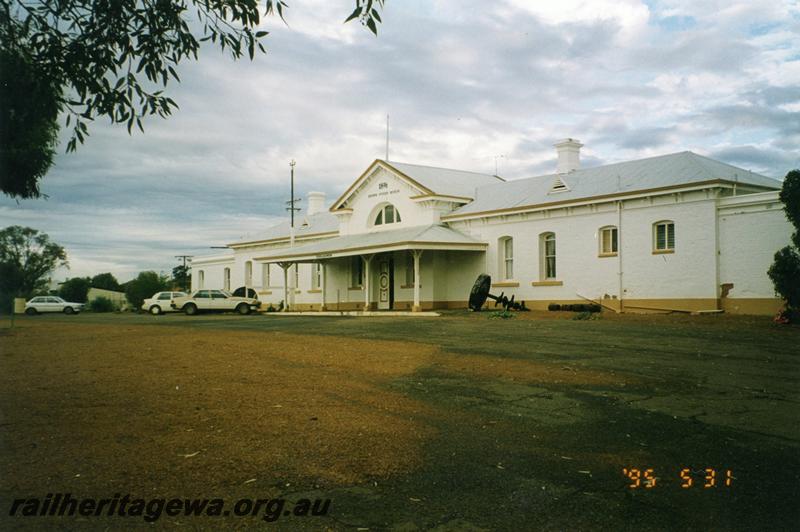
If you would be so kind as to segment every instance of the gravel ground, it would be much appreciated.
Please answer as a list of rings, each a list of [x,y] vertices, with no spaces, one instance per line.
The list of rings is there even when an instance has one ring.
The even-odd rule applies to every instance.
[[[139,517],[7,517],[13,500],[59,492],[98,499],[119,493],[142,497],[288,498],[331,498],[328,517],[286,517],[269,524],[257,518],[161,517],[155,525],[166,528],[224,529],[266,526],[279,530],[349,530],[698,529],[796,529],[798,518],[800,329],[774,326],[768,319],[714,316],[603,316],[599,320],[574,321],[571,314],[531,313],[509,320],[488,320],[486,314],[449,313],[439,319],[292,318],[288,317],[87,315],[21,317],[14,328],[0,331],[0,529],[153,528]],[[653,469],[656,486],[632,488],[622,469]],[[714,487],[704,488],[708,468],[717,474]]]

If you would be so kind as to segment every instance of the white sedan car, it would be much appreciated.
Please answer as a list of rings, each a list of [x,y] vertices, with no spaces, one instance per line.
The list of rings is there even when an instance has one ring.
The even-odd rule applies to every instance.
[[[68,302],[57,296],[37,296],[28,301],[25,306],[25,313],[28,315],[34,315],[39,313],[54,312],[62,312],[66,314],[71,314],[79,312],[83,309],[84,305],[83,303]]]
[[[173,302],[173,308],[183,311],[188,315],[194,315],[199,312],[212,311],[234,311],[244,315],[259,309],[261,303],[258,299],[254,298],[237,297],[224,290],[197,290],[192,295],[181,298],[176,298]]]
[[[172,312],[178,310],[173,308],[171,304],[174,299],[180,297],[184,297],[188,294],[184,292],[174,291],[165,291],[154,294],[151,298],[145,299],[141,308],[155,315],[161,314],[165,312]]]

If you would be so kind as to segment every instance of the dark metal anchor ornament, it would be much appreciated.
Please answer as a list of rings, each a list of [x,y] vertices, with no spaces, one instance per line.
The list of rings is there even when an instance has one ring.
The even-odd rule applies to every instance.
[[[505,310],[528,311],[524,301],[516,302],[513,294],[510,299],[502,293],[498,296],[490,294],[491,282],[491,277],[486,274],[479,275],[472,288],[469,299],[469,308],[473,311],[480,311],[487,299],[495,300],[495,307],[501,305]]]

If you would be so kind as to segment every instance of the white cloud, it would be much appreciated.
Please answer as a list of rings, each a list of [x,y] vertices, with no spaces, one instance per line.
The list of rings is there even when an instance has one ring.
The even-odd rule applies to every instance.
[[[260,230],[284,213],[290,159],[296,158],[298,194],[320,188],[333,198],[375,158],[384,156],[385,114],[391,114],[391,159],[491,172],[497,155],[499,173],[514,178],[553,170],[553,142],[568,135],[583,140],[586,162],[595,164],[687,149],[734,158],[728,161],[781,177],[798,158],[800,62],[798,2],[665,0],[661,2],[568,0],[561,2],[450,0],[434,3],[417,0],[388,3],[377,38],[357,24],[341,24],[352,8],[352,1],[295,3],[287,13],[288,28],[276,18],[265,20],[267,55],[237,62],[206,46],[198,62],[180,66],[181,82],[168,88],[181,109],[167,120],[147,119],[145,134],[128,135],[123,128],[93,123],[87,144],[71,155],[59,155],[43,186],[49,201],[0,201],[0,225],[20,223],[44,230],[67,246],[76,276],[107,269],[126,277],[142,269],[168,270],[177,263],[174,254],[197,253]]]

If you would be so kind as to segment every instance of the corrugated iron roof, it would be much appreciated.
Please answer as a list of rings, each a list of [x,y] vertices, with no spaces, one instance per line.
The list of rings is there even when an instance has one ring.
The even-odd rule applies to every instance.
[[[470,198],[475,198],[475,190],[479,187],[503,182],[503,179],[493,175],[450,169],[389,161],[388,164],[420,184],[439,195],[460,196]]]
[[[486,244],[440,223],[431,225],[410,227],[401,229],[370,232],[334,237],[290,248],[285,248],[276,249],[265,255],[256,257],[257,260],[267,260],[271,258],[300,257],[316,256],[327,253],[350,254],[355,255],[366,249],[403,244],[439,244],[473,246]]]
[[[454,211],[451,215],[457,215],[516,208],[531,205],[540,205],[567,200],[590,199],[594,197],[625,193],[718,180],[733,182],[771,189],[780,189],[781,181],[699,155],[689,151],[577,170],[566,174],[552,174],[509,181],[477,188],[474,201]],[[566,186],[558,191],[552,188],[559,180]]]
[[[295,219],[295,237],[325,233],[338,232],[339,228],[339,220],[335,215],[326,210],[309,216],[297,216]],[[234,246],[240,246],[245,244],[285,238],[289,238],[291,222],[288,219],[278,224],[270,227],[254,236],[245,238],[227,245]]]

